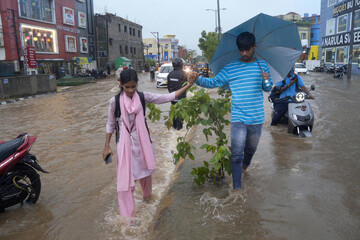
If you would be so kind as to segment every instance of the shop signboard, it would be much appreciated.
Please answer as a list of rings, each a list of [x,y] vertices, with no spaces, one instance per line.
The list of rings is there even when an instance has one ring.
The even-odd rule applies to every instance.
[[[36,60],[35,49],[33,46],[26,46],[25,48],[24,46],[22,53],[23,51],[23,63],[25,68],[37,68],[37,64]]]

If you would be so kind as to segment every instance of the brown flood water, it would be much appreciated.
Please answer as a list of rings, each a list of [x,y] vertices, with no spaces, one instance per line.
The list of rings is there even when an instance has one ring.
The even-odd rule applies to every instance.
[[[359,239],[360,233],[359,144],[360,128],[357,99],[360,88],[360,80],[350,81],[333,79],[331,75],[313,73],[303,78],[306,85],[315,84],[316,89],[313,95],[318,99],[310,102],[316,118],[312,138],[303,139],[287,134],[286,126],[270,127],[270,105],[265,99],[266,118],[260,144],[248,171],[243,177],[243,191],[239,194],[231,194],[231,178],[227,177],[222,185],[206,184],[200,188],[192,183],[191,168],[199,165],[207,156],[198,149],[196,153],[196,161],[186,160],[177,170],[172,162],[171,150],[175,149],[176,138],[186,132],[168,131],[162,122],[149,123],[157,160],[157,169],[153,181],[154,199],[149,203],[142,202],[140,186],[136,186],[136,226],[125,226],[118,214],[115,180],[115,163],[105,165],[100,158],[104,142],[108,101],[114,94],[115,80],[104,80],[96,84],[73,87],[69,91],[25,100],[0,107],[0,140],[9,140],[24,132],[39,136],[31,151],[40,161],[40,165],[52,173],[41,174],[42,192],[37,204],[11,207],[0,215],[0,239],[287,239]],[[140,74],[139,90],[166,93],[167,89],[157,89],[147,74]],[[188,137],[197,148],[204,142],[200,128],[194,128]],[[167,111],[170,105],[165,103],[160,109]],[[111,148],[116,149],[113,139]]]

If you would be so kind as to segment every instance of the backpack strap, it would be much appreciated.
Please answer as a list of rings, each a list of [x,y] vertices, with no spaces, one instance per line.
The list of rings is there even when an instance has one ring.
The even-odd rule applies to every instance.
[[[118,121],[121,115],[120,102],[120,94],[122,93],[117,93],[119,94],[115,95],[115,106],[114,115],[116,119],[115,129],[116,131],[116,144],[119,140],[119,125]],[[146,116],[145,111],[146,113],[146,103],[145,99],[144,94],[143,92],[138,92],[139,96],[143,109],[144,116]],[[146,117],[145,120],[145,124],[149,134],[150,141],[152,142],[150,136],[150,134],[146,120]]]

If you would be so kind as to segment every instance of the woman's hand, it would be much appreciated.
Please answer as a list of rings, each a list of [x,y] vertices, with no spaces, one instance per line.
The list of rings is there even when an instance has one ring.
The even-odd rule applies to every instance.
[[[111,146],[105,146],[102,153],[103,158],[104,162],[106,160],[106,156],[109,154],[113,155],[112,151],[110,147]]]

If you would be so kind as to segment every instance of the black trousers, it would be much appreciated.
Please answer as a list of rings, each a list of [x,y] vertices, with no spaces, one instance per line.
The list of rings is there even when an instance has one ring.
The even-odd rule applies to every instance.
[[[274,112],[272,120],[271,125],[276,125],[280,122],[281,118],[285,115],[288,110],[288,103],[286,102],[282,103],[278,103],[274,104]]]
[[[179,117],[175,118],[173,120],[173,128],[178,129],[176,130],[181,130],[183,127],[183,119]],[[172,101],[171,104],[175,105],[177,102]]]

